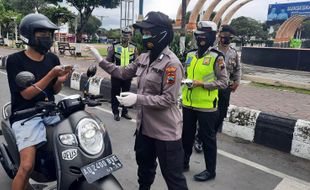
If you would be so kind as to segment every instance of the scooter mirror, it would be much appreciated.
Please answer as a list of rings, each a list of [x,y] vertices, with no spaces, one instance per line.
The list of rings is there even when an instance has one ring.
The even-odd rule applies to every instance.
[[[35,76],[31,73],[27,71],[23,71],[19,73],[18,73],[15,79],[16,84],[20,87],[25,88],[26,88],[32,85],[33,83],[34,85],[35,80]]]
[[[97,69],[96,65],[92,65],[88,68],[87,73],[87,77],[92,77],[96,74],[97,70]]]

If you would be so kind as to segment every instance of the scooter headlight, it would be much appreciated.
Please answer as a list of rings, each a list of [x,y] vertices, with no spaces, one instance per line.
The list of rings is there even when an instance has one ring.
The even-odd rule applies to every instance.
[[[95,155],[101,152],[101,151],[104,147],[104,143],[103,136],[104,129],[101,129],[97,122],[95,120],[87,118],[84,118],[78,123],[77,128],[77,134],[80,146],[86,153],[93,155]]]

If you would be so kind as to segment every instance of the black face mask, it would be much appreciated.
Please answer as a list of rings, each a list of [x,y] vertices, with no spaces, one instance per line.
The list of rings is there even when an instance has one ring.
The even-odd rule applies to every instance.
[[[199,55],[197,56],[201,57],[208,49],[209,48],[213,46],[215,41],[216,36],[215,35],[217,34],[213,33],[208,33],[204,34],[195,34],[195,36],[198,48],[198,53]]]
[[[231,37],[221,37],[221,43],[224,45],[229,45],[231,42]]]
[[[216,38],[215,34],[211,33],[207,33],[205,34],[195,34],[195,37],[197,42],[197,46],[200,47],[209,48],[209,47],[214,45],[215,39]]]
[[[143,42],[143,47],[148,50],[150,50],[150,55],[151,57],[150,62],[153,62],[159,55],[163,50],[171,41],[172,37],[171,38],[172,34],[166,29],[158,28],[152,28],[151,31],[152,35],[143,35],[142,44]]]
[[[52,47],[53,41],[51,37],[37,37],[36,40],[36,46],[34,48],[36,51],[43,55],[45,55],[50,49]]]

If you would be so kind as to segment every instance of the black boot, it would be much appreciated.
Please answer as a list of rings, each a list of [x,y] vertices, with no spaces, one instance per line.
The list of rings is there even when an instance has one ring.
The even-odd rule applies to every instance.
[[[120,117],[119,114],[114,114],[114,120],[116,121],[120,121]]]

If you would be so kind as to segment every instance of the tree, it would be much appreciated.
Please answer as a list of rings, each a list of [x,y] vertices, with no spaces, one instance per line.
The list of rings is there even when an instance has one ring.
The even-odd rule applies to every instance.
[[[57,24],[62,23],[66,23],[72,21],[75,17],[75,15],[65,7],[55,6],[47,6],[49,7],[45,7],[41,9],[40,8],[40,13],[43,14],[49,18],[53,23]]]
[[[261,39],[266,40],[268,37],[268,32],[263,30],[263,24],[251,18],[242,16],[232,20],[231,25],[235,30],[236,31],[236,35],[240,37],[241,38],[246,38],[244,39],[249,40],[252,38],[250,37],[255,37],[257,39]]]
[[[67,0],[67,2],[71,4],[79,12],[80,18],[79,26],[77,28],[77,41],[80,42],[81,42],[82,31],[83,31],[86,25],[86,24],[92,13],[95,8],[101,6],[105,8],[114,8],[118,6],[120,2],[120,0]],[[54,3],[58,2],[62,2],[62,0],[49,0],[49,2]]]
[[[44,0],[3,0],[10,6],[11,10],[15,10],[17,12],[23,14],[21,15],[26,15],[30,13],[34,13],[36,9],[37,10],[39,11],[39,10],[47,6],[48,5],[48,1]]]
[[[98,30],[101,25],[101,21],[97,18],[93,16],[91,16],[88,20],[82,32],[87,34],[89,36],[94,35]]]
[[[0,36],[2,36],[2,34],[13,33],[14,29],[14,25],[15,25],[14,20],[15,18],[15,22],[18,23],[19,23],[22,17],[22,15],[12,10],[9,10],[10,8],[6,2],[2,0],[0,0],[0,24],[1,32]]]

